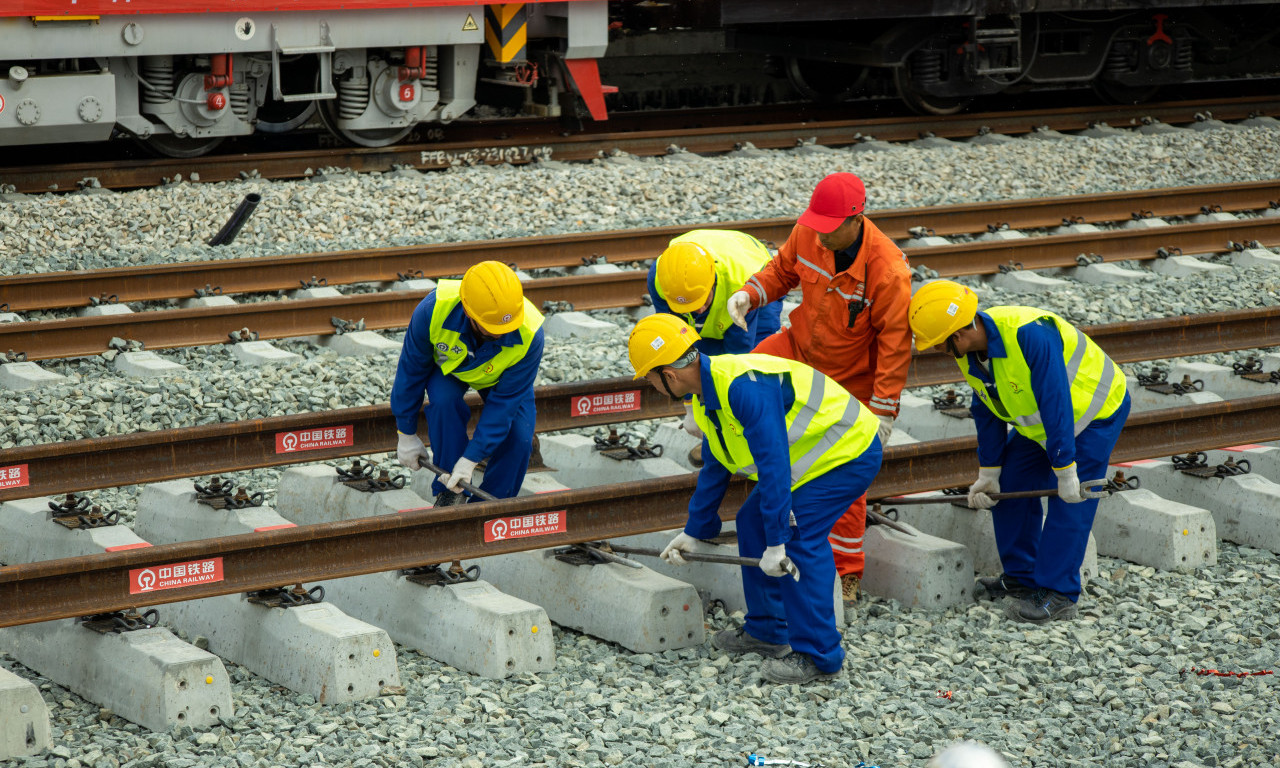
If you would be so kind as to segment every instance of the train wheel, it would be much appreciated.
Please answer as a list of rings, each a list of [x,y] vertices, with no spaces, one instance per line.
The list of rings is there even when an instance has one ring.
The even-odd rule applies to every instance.
[[[139,142],[148,150],[160,156],[175,158],[193,158],[202,156],[210,152],[222,142],[225,137],[207,137],[203,138],[181,137],[170,134],[153,134],[152,136]]]
[[[302,126],[316,114],[316,102],[308,102],[301,104],[270,101],[258,109],[255,129],[259,132],[271,134],[280,134],[289,132]]]
[[[340,126],[338,117],[339,99],[331,99],[318,104],[317,111],[323,124],[332,134],[353,145],[372,148],[388,146],[396,143],[409,134],[416,126],[412,124],[402,127],[370,129],[350,129]]]
[[[805,98],[824,103],[835,103],[845,101],[854,97],[867,80],[869,72],[867,67],[837,64],[791,57],[786,60],[785,70],[788,81]]]
[[[947,116],[957,114],[965,110],[974,100],[970,97],[940,97],[925,93],[912,83],[905,67],[896,67],[894,71],[894,81],[900,97],[914,113],[925,115]]]

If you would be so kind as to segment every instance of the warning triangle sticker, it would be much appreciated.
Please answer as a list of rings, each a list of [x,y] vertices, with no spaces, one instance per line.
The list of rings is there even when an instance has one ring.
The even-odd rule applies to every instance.
[[[465,22],[462,28],[463,31],[475,31],[479,29],[472,15],[468,14]]]

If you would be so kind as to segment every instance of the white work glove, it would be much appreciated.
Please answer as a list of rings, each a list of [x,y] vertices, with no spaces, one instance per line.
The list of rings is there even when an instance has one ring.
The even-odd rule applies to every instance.
[[[734,324],[738,326],[744,330],[748,330],[746,319],[746,314],[752,310],[752,300],[750,294],[743,290],[739,290],[731,295],[727,302],[727,310]]]
[[[800,581],[800,571],[786,555],[785,546],[780,544],[766,548],[760,561],[760,568],[765,574],[779,578],[785,574],[791,574],[795,581]]]
[[[684,431],[695,437],[700,439],[703,437],[703,433],[696,421],[691,411],[687,411],[681,426]]]
[[[1058,480],[1058,496],[1067,503],[1072,504],[1083,502],[1080,492],[1080,485],[1077,474],[1076,464],[1073,462],[1070,466],[1060,469],[1055,469],[1054,473]]]
[[[880,422],[877,432],[883,447],[887,447],[889,439],[893,431],[894,417],[889,415],[875,414]]]
[[[979,475],[977,481],[969,487],[967,501],[969,508],[980,509],[991,509],[996,503],[988,494],[1000,493],[999,479],[1001,472],[1001,467],[980,467]]]
[[[402,465],[411,470],[419,469],[419,460],[429,460],[428,452],[422,440],[416,434],[408,435],[398,432],[397,451],[397,458]]]
[[[464,457],[460,457],[455,464],[452,470],[444,484],[447,489],[456,493],[463,491],[460,484],[464,481],[470,483],[474,471],[478,463]]]
[[[672,565],[682,566],[687,563],[680,553],[693,551],[693,544],[699,540],[681,531],[661,552],[659,558]]]

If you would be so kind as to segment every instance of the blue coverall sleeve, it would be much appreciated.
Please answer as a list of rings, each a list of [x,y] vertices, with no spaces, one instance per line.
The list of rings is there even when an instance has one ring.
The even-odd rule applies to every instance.
[[[422,407],[427,380],[436,367],[430,336],[430,324],[436,301],[434,290],[421,301],[412,314],[405,336],[390,396],[390,404],[399,432],[412,435],[416,433],[419,413]]]
[[[1018,343],[1030,370],[1032,387],[1046,434],[1045,450],[1051,466],[1056,469],[1064,468],[1075,462],[1074,416],[1064,357],[1064,350],[1060,334],[1053,324],[1046,322],[1036,322],[1022,326],[1017,332]]]
[[[979,463],[981,467],[999,467],[1003,466],[1006,451],[1008,424],[996,417],[979,397],[975,393],[971,400],[970,410],[975,422],[977,433]]]
[[[498,381],[486,394],[485,401],[472,437],[463,454],[468,460],[479,462],[491,456],[509,432],[517,411],[521,404],[534,397],[533,390],[544,348],[544,334],[540,327],[531,339],[528,351],[520,361],[503,371]]]
[[[673,313],[669,305],[661,295],[656,287],[656,260],[649,268],[647,276],[647,283],[648,293],[652,302],[653,308],[655,313]]]
[[[722,524],[718,512],[732,475],[721,463],[713,458],[708,444],[708,440],[704,435],[702,447],[704,463],[699,473],[695,490],[690,500],[688,510],[688,520],[683,531],[688,535],[698,539],[710,539],[720,534]]]
[[[781,376],[756,373],[756,382],[744,375],[735,380],[728,389],[729,405],[742,424],[745,438],[755,462],[759,479],[754,492],[759,494],[761,515],[763,520],[766,546],[775,546],[786,543],[792,536],[789,520],[792,504],[790,485],[791,473],[790,453],[785,418],[789,405],[784,400]]]

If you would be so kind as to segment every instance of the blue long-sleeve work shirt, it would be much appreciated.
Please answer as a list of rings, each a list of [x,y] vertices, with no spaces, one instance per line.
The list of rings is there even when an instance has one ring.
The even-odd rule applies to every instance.
[[[702,338],[694,345],[703,355],[736,354],[750,353],[755,347],[762,322],[766,325],[766,334],[779,330],[781,301],[748,312],[745,318],[747,331],[732,323],[725,331],[722,339]],[[669,303],[661,296],[656,287],[656,261],[650,265],[647,277],[648,292],[656,313],[684,314],[670,307]],[[690,313],[694,320],[694,327],[700,334],[710,311],[709,307],[706,311]]]
[[[1074,419],[1061,335],[1052,323],[1041,320],[1018,328],[1017,341],[1030,370],[1032,387],[1046,434],[1045,450],[1053,468],[1065,468],[1075,461]],[[976,423],[980,466],[985,467],[1003,466],[1004,461],[1008,423],[996,417],[975,393],[970,408]],[[984,312],[977,312],[987,334],[986,362],[979,366],[977,353],[969,353],[969,367],[978,379],[989,386],[989,392],[994,396],[996,392],[989,370],[991,359],[1008,357],[1006,348],[993,320]]]
[[[491,456],[510,429],[516,408],[524,401],[533,397],[533,389],[544,347],[544,335],[541,328],[534,334],[527,352],[522,359],[502,372],[498,382],[485,392],[485,403],[471,439],[463,455],[471,461],[479,462]],[[429,333],[432,315],[437,304],[434,290],[424,298],[413,312],[405,337],[390,398],[392,411],[399,431],[406,434],[416,434],[418,413],[422,406],[428,379],[437,369]],[[469,351],[467,360],[455,370],[470,370],[484,365],[506,347],[517,346],[521,343],[520,330],[516,329],[496,338],[485,338],[476,333],[459,302],[443,322],[443,328],[458,332]]]
[[[796,398],[788,376],[756,373],[755,382],[744,374],[732,382],[728,390],[729,407],[744,427],[744,434],[758,470],[758,480],[754,492],[760,495],[760,508],[764,523],[766,547],[784,544],[792,538],[789,518],[792,504],[790,452],[785,417]],[[718,511],[732,475],[712,454],[707,441],[721,439],[717,432],[704,435],[703,457],[705,461],[689,504],[689,518],[684,531],[695,538],[708,539],[719,534],[721,526]],[[711,421],[719,427],[722,408],[710,372],[710,360],[704,355],[700,360],[702,391],[700,398]]]

